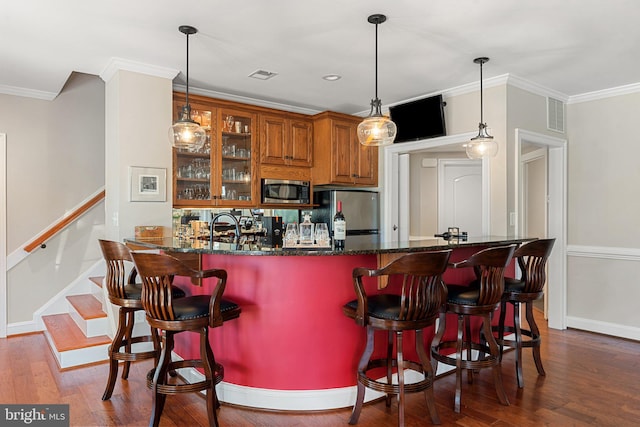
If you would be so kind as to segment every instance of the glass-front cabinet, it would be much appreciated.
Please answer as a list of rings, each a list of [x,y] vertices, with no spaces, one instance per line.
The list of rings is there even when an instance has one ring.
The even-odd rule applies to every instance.
[[[227,204],[235,206],[251,205],[256,203],[257,186],[255,182],[255,153],[256,141],[255,137],[256,115],[250,112],[237,109],[221,108],[218,111],[218,120],[220,124],[220,150],[216,166],[218,182],[220,183],[218,197],[221,205]]]
[[[193,101],[190,96],[191,117],[203,127],[207,134],[207,140],[203,147],[196,152],[192,151],[173,149],[173,205],[177,208],[223,206],[249,206],[257,203],[256,151],[257,141],[255,137],[256,114],[251,111],[203,102]],[[184,104],[184,94],[174,94],[174,120],[178,117]]]
[[[173,149],[173,190],[174,206],[186,207],[211,206],[213,199],[211,173],[211,159],[216,143],[215,123],[217,110],[205,105],[191,103],[191,118],[198,123],[205,129],[207,137],[206,141],[201,150],[191,151],[184,149]],[[174,121],[181,113],[184,101],[174,103]]]

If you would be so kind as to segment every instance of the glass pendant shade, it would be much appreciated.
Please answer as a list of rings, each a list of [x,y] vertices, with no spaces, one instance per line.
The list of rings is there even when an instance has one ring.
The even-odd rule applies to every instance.
[[[190,106],[186,105],[183,108],[181,119],[175,122],[169,129],[169,138],[172,142],[173,147],[183,151],[189,151],[193,152],[198,151],[202,148],[206,140],[206,131],[196,122],[190,119]]]
[[[386,16],[381,14],[375,14],[368,17],[368,22],[376,25],[375,40],[375,93],[376,97],[371,102],[371,113],[358,126],[357,131],[358,141],[364,146],[380,146],[392,144],[395,139],[397,132],[396,124],[388,117],[381,114],[381,102],[378,98],[378,25],[386,21]]]
[[[379,146],[392,144],[396,136],[397,130],[395,123],[385,116],[381,115],[380,116],[372,115],[363,120],[357,127],[357,134],[360,143],[365,146]]]
[[[466,145],[466,153],[469,159],[481,159],[484,157],[494,157],[498,151],[498,145],[492,136],[487,134],[486,128],[486,124],[480,123],[479,126],[479,131],[478,135],[470,140]]]

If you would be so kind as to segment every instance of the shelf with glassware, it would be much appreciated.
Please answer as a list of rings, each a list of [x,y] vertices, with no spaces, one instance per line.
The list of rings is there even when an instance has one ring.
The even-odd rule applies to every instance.
[[[218,111],[221,128],[220,138],[221,142],[218,169],[220,182],[219,205],[250,206],[258,204],[257,191],[256,162],[255,155],[257,142],[254,136],[254,128],[256,124],[255,114],[249,111],[225,108]]]
[[[212,118],[215,119],[216,110],[205,105],[191,104],[191,118],[204,128],[207,136],[206,141],[202,148],[196,151],[190,151],[173,148],[173,184],[174,206],[180,207],[185,206],[209,206],[211,202],[211,161],[212,139]],[[174,102],[174,119],[179,116],[185,102]]]
[[[259,201],[256,197],[257,191],[256,161],[254,157],[257,142],[253,136],[256,124],[255,113],[248,110],[226,108],[213,102],[190,102],[192,110],[192,119],[200,123],[207,133],[207,141],[203,147],[196,152],[183,151],[174,149],[174,199],[173,206],[178,208],[224,206],[238,207],[255,205]],[[174,111],[179,115],[185,100],[177,94],[174,99]]]

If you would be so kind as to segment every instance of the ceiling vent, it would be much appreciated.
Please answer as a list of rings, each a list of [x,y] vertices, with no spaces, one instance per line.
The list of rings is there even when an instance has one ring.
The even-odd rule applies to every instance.
[[[548,122],[547,126],[549,130],[551,130],[563,133],[565,132],[565,124],[564,122],[565,118],[564,107],[565,107],[563,102],[553,98],[549,97],[547,98]]]
[[[262,80],[267,80],[277,75],[277,73],[264,70],[257,70],[255,71],[249,75],[249,77]]]

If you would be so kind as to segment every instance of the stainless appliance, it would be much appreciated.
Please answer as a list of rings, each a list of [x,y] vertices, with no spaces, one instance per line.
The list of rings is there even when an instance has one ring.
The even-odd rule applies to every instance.
[[[336,212],[338,200],[342,202],[342,211],[345,216],[347,227],[347,245],[354,244],[379,243],[379,196],[378,192],[363,190],[315,190],[314,195],[314,205],[320,205],[312,210],[312,223],[324,222],[328,224],[330,235],[333,236],[333,217]]]
[[[263,204],[310,204],[310,182],[306,181],[271,179],[262,178],[261,183],[261,199]]]

